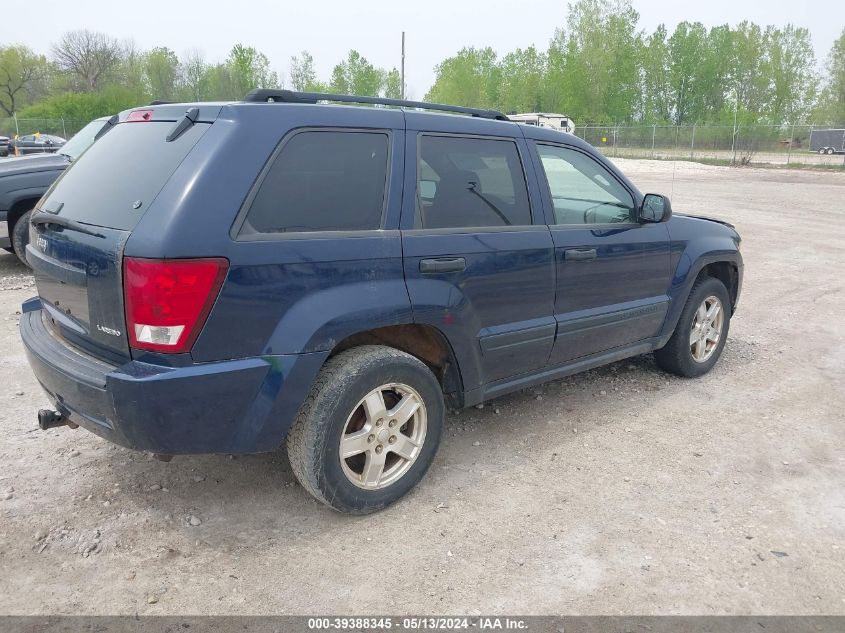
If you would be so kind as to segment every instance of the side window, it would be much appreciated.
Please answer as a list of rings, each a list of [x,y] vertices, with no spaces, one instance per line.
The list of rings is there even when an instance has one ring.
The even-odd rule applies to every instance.
[[[545,172],[554,208],[556,225],[605,224],[610,223],[631,222],[634,217],[634,201],[630,193],[598,162],[581,152],[556,146],[538,145],[537,149]]]
[[[250,206],[241,234],[296,232],[307,231],[341,231],[377,229],[381,227],[387,178],[389,138],[384,132],[334,131],[301,131],[288,140],[279,152],[261,184]]]
[[[458,228],[531,225],[530,207],[523,169],[516,144],[509,140],[484,139],[449,136],[421,135],[417,176],[417,209],[414,228]]]

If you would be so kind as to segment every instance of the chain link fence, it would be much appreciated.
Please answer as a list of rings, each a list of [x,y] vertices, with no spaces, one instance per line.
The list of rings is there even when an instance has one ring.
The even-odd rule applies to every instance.
[[[678,126],[656,125],[595,125],[576,127],[575,134],[608,155],[614,157],[687,160],[729,165],[777,165],[845,167],[845,154],[823,155],[809,150],[810,134],[815,129],[823,129],[827,126],[785,125],[740,125],[735,128],[730,125],[686,125]],[[25,119],[8,117],[0,119],[0,136],[14,137],[37,133],[53,134],[69,139],[90,121],[73,119]]]
[[[72,119],[26,119],[14,117],[0,118],[0,135],[12,138],[16,135],[21,136],[38,133],[56,135],[66,139],[70,138],[91,121]]]
[[[828,126],[800,125],[691,125],[682,126],[648,125],[625,126],[621,125],[576,127],[575,134],[611,157],[687,160],[730,165],[777,165],[845,167],[845,154],[826,155],[810,150],[810,134],[815,129],[826,129]]]

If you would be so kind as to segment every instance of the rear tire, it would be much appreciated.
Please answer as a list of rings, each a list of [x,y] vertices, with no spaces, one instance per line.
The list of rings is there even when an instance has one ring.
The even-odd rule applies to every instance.
[[[654,352],[657,364],[664,370],[682,377],[698,377],[708,372],[716,364],[725,346],[729,330],[731,311],[730,295],[721,280],[709,277],[703,277],[694,284],[672,336],[666,346]],[[713,306],[719,307],[713,311]]]
[[[12,229],[12,245],[15,253],[19,259],[29,269],[29,265],[26,259],[26,246],[29,241],[29,222],[31,215],[31,211],[27,211],[17,220]]]
[[[303,487],[318,500],[341,512],[364,514],[379,510],[401,498],[421,480],[432,462],[441,437],[445,414],[442,391],[439,382],[429,368],[417,358],[393,348],[378,346],[361,346],[341,353],[329,360],[318,375],[287,437],[287,450],[293,472]]]
[[[836,151],[832,148],[828,148],[826,152],[829,155],[833,155],[835,152]]]

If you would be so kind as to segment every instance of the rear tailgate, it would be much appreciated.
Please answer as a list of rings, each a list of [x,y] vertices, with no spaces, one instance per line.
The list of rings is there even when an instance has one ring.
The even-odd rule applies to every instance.
[[[118,123],[78,158],[41,200],[34,214],[27,257],[34,270],[37,290],[54,332],[93,355],[116,362],[131,357],[125,324],[122,271],[123,248],[133,230],[177,168],[210,126],[206,121],[188,126],[175,140],[165,140],[178,123],[170,107],[165,120],[159,121],[154,113],[150,120]]]

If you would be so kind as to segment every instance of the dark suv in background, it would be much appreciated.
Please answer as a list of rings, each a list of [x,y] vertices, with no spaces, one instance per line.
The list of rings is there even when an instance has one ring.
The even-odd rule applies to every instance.
[[[28,241],[29,232],[28,221],[31,210],[39,199],[59,176],[94,140],[96,136],[109,121],[109,117],[103,117],[89,123],[66,143],[60,147],[58,152],[12,158],[0,162],[0,247],[17,255],[25,265],[29,265],[25,256],[25,248]]]
[[[446,407],[465,407],[542,382],[653,350],[660,367],[685,377],[709,371],[722,352],[740,292],[743,271],[737,232],[724,222],[674,215],[663,195],[644,195],[596,150],[572,135],[515,124],[497,112],[386,99],[254,90],[243,103],[164,105],[128,111],[54,185],[34,212],[27,257],[34,270],[39,295],[24,304],[20,330],[32,369],[56,407],[38,412],[41,426],[79,425],[118,444],[159,454],[273,452],[285,443],[296,477],[314,497],[343,512],[370,512],[396,500],[416,485],[431,463],[442,434]],[[374,108],[326,104],[322,101],[376,104]]]

